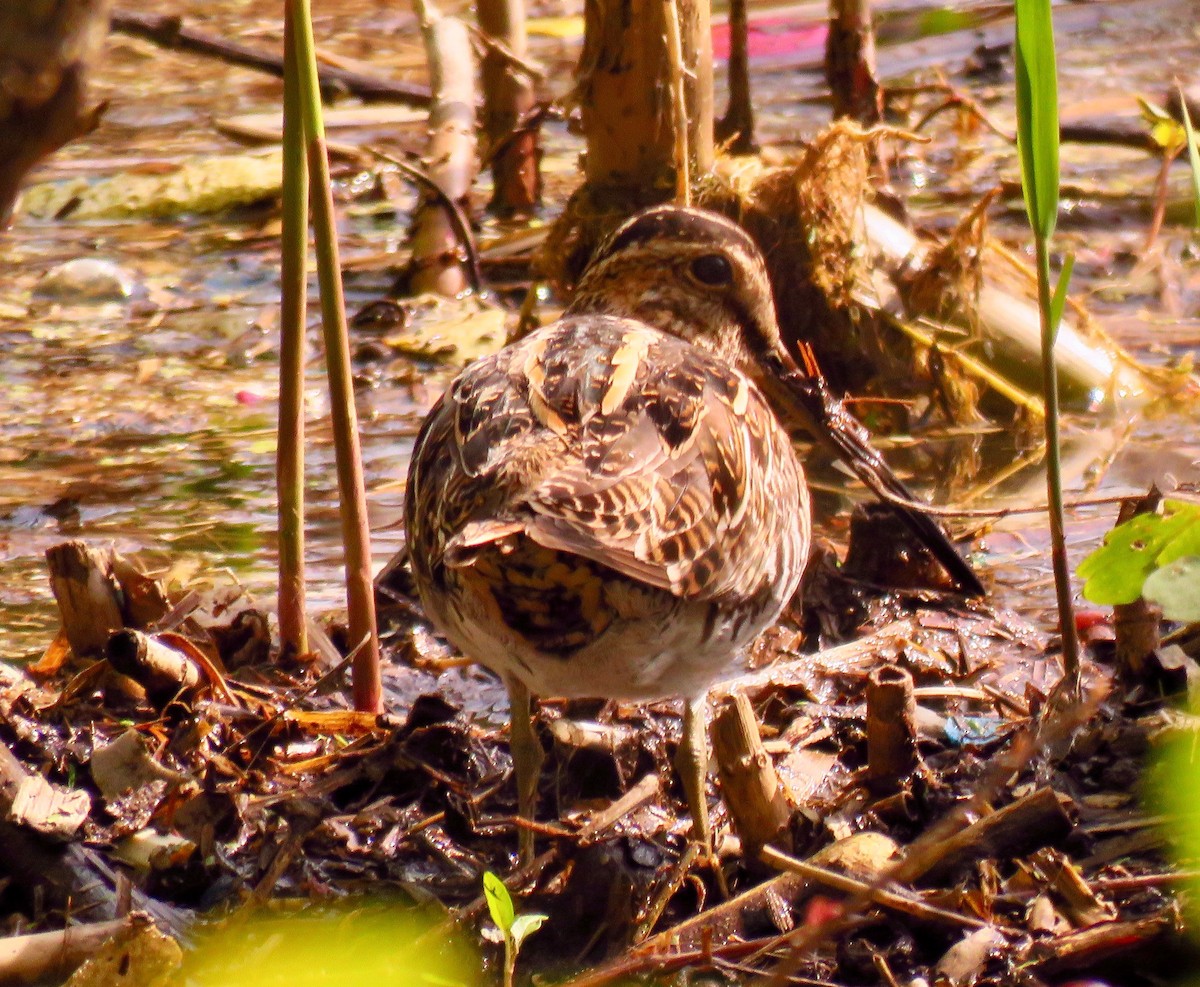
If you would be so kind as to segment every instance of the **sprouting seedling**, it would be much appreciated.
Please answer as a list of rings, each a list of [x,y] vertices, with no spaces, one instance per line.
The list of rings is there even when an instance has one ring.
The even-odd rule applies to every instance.
[[[490,915],[502,938],[505,951],[503,982],[505,987],[512,987],[517,956],[524,940],[541,926],[548,916],[536,913],[516,914],[514,903],[507,888],[499,877],[487,870],[483,875],[483,887]],[[485,931],[485,936],[493,941],[499,940]]]

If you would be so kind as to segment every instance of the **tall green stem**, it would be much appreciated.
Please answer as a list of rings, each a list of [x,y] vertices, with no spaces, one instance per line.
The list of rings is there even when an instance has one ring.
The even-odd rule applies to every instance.
[[[292,5],[285,8],[283,183],[283,209],[281,243],[281,329],[279,411],[277,457],[277,487],[279,535],[279,623],[283,650],[304,654],[308,649],[306,612],[304,594],[304,420],[303,415],[304,355],[307,291],[308,216],[309,181],[305,151]]]
[[[1054,42],[1051,0],[1016,0],[1015,84],[1018,143],[1024,197],[1035,244],[1040,314],[1047,484],[1052,557],[1063,652],[1064,684],[1077,696],[1080,683],[1079,653],[1066,548],[1061,473],[1058,379],[1054,346],[1071,267],[1069,258],[1055,292],[1050,287],[1049,245],[1055,229],[1059,204],[1059,129],[1056,55]]]
[[[1057,330],[1050,280],[1049,247],[1046,238],[1035,234],[1035,246],[1038,276],[1038,294],[1042,334],[1042,361],[1047,488],[1052,560],[1061,633],[1064,673],[1068,685],[1077,692],[1080,680],[1079,650],[1069,567],[1066,547],[1060,445],[1060,424],[1057,365],[1054,355],[1054,346]]]
[[[365,490],[350,363],[349,340],[342,285],[335,218],[316,61],[309,0],[290,0],[301,89],[323,325],[342,519],[350,642],[354,649],[353,686],[355,709],[379,712],[382,707],[379,647],[376,626]]]

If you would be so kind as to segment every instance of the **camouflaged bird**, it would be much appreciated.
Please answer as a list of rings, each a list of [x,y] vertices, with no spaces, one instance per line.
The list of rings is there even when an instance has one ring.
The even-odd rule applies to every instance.
[[[622,225],[593,257],[563,318],[466,367],[432,409],[416,441],[409,473],[406,514],[409,552],[420,597],[428,615],[458,649],[501,674],[512,699],[512,745],[521,816],[532,818],[541,756],[530,719],[530,694],[639,700],[681,696],[687,704],[678,764],[698,839],[710,845],[704,779],[707,760],[704,699],[708,686],[780,613],[798,586],[810,547],[810,508],[804,474],[782,420],[810,417],[795,385],[804,376],[782,346],[763,258],[748,235],[724,217],[693,209],[661,207],[641,213]],[[532,849],[528,830],[522,830],[522,856]]]

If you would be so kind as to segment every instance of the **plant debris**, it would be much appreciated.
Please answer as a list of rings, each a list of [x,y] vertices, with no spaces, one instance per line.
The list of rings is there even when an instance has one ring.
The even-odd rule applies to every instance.
[[[1104,666],[1089,665],[1090,700],[1082,710],[1056,708],[1045,640],[1014,617],[926,592],[872,607],[852,644],[806,653],[799,630],[783,625],[760,641],[750,668],[716,685],[712,700],[731,697],[747,711],[753,762],[770,771],[775,832],[755,838],[741,812],[761,773],[745,776],[734,814],[717,801],[722,879],[696,866],[682,796],[670,765],[679,730],[674,703],[629,708],[601,702],[543,703],[538,722],[548,748],[534,864],[516,872],[515,801],[508,750],[494,711],[476,705],[487,672],[454,664],[394,584],[385,594],[390,689],[412,697],[393,706],[401,715],[370,716],[349,711],[335,683],[345,667],[310,655],[280,666],[270,642],[250,653],[234,625],[265,628],[249,598],[188,592],[173,602],[162,587],[157,618],[123,616],[112,638],[167,637],[197,664],[199,679],[181,667],[175,694],[137,684],[103,660],[68,653],[60,668],[32,675],[0,668],[0,749],[15,752],[6,778],[33,778],[83,804],[74,826],[43,847],[70,876],[65,889],[39,873],[9,880],[5,900],[62,910],[70,889],[104,874],[92,907],[71,906],[78,920],[111,919],[127,880],[172,932],[183,935],[195,910],[234,910],[293,895],[327,900],[383,890],[444,909],[446,928],[482,917],[481,875],[500,873],[526,909],[549,916],[521,951],[521,966],[561,975],[592,966],[576,983],[596,984],[698,964],[733,970],[795,969],[845,982],[882,961],[897,978],[941,976],[959,984],[1002,980],[1020,967],[1049,974],[1098,969],[1102,961],[1165,962],[1178,920],[1171,875],[1129,789],[1147,749],[1148,713],[1135,714],[1110,688]],[[891,713],[872,720],[869,680],[909,695],[909,740]],[[84,583],[105,587],[114,570],[137,571],[109,552],[74,552],[92,574]],[[3,841],[3,857],[41,840],[8,796],[2,825],[23,841]],[[62,855],[62,839],[87,850],[85,869]],[[717,729],[723,792],[734,790],[724,765],[733,763]],[[884,744],[914,745],[883,769]]]

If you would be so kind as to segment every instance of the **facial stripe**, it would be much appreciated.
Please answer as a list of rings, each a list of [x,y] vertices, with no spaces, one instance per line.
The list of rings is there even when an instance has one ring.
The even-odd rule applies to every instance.
[[[716,214],[670,206],[666,206],[641,213],[625,223],[593,255],[588,267],[597,267],[609,258],[630,248],[650,241],[665,241],[671,239],[690,241],[728,243],[731,239],[742,249],[751,254],[758,251],[751,239],[737,224]]]

